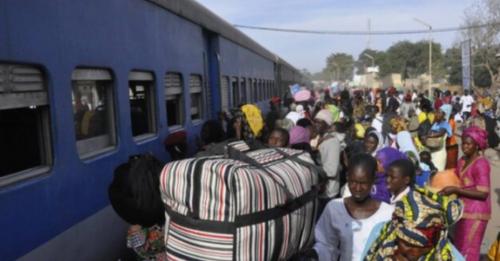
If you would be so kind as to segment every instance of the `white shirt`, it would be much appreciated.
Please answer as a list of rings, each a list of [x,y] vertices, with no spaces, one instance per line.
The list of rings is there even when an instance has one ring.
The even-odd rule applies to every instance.
[[[362,257],[365,245],[372,230],[378,223],[390,221],[395,207],[388,204],[381,202],[378,210],[368,218],[364,219],[355,219],[351,217],[347,210],[343,199],[335,199],[328,203],[315,228],[315,236],[316,242],[314,248],[318,255],[320,261],[329,261],[333,260],[348,261],[355,261],[362,260]]]
[[[377,132],[382,133],[383,119],[380,115],[378,115],[372,120],[371,127],[376,128]]]
[[[474,100],[472,96],[468,95],[466,96],[462,96],[460,100],[461,105],[462,103],[462,108],[461,112],[471,112],[472,106],[472,105],[474,102]]]
[[[286,118],[291,120],[294,124],[295,125],[299,119],[303,118],[300,113],[299,113],[295,111],[290,111],[286,116]]]
[[[392,195],[390,199],[391,206],[392,205],[394,205],[410,192],[410,187],[406,187],[406,189],[402,191],[402,192],[397,195]]]

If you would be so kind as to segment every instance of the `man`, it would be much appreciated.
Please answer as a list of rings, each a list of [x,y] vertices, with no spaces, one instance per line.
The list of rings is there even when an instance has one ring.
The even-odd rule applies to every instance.
[[[321,196],[322,199],[328,200],[336,197],[339,193],[339,188],[340,184],[339,179],[340,155],[345,146],[344,142],[345,134],[337,133],[332,127],[333,121],[332,116],[330,111],[326,109],[321,109],[314,118],[314,126],[320,137],[317,147],[319,151],[320,163],[327,175],[328,179],[325,190]]]
[[[461,98],[460,100],[460,104],[462,104],[461,114],[464,121],[468,119],[471,113],[472,109],[472,105],[474,102],[474,100],[472,96],[470,95],[468,90],[464,90],[464,94]]]

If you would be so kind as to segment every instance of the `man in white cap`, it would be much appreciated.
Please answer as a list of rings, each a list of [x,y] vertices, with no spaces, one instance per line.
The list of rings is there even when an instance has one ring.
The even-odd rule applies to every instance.
[[[331,113],[329,110],[323,109],[318,112],[314,119],[314,126],[320,138],[319,139],[317,147],[319,151],[321,165],[328,177],[325,191],[320,196],[322,199],[327,200],[334,198],[339,194],[339,177],[340,157],[345,134],[338,133],[332,128],[333,122],[333,118]]]

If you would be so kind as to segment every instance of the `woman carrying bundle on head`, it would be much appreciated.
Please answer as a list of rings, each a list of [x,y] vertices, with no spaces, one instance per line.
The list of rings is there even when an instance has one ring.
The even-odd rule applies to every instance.
[[[445,169],[447,158],[447,154],[445,142],[447,137],[451,137],[453,135],[451,127],[447,120],[451,114],[452,106],[448,104],[443,104],[440,108],[436,113],[435,117],[435,121],[431,128],[430,133],[426,136],[425,140],[426,146],[430,148],[432,152],[431,155],[433,163],[439,171],[443,171]]]

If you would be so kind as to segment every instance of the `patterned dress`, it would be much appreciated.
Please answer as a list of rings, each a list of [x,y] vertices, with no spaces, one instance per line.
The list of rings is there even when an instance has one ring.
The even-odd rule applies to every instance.
[[[138,230],[134,231],[129,230],[127,237],[127,247],[133,249],[137,255],[139,260],[156,261],[160,261],[167,260],[165,245],[164,240],[164,228],[156,225],[151,227],[142,227]]]

